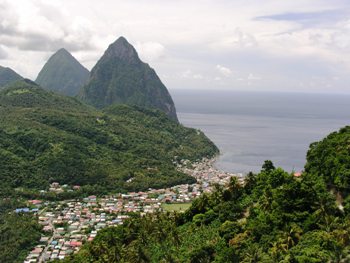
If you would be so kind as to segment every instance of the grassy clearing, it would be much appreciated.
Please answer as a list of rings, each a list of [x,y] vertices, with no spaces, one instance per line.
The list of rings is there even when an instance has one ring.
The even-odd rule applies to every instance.
[[[172,211],[182,212],[186,211],[191,205],[191,203],[184,203],[172,204],[168,204],[164,203],[163,202],[162,207],[165,211],[167,211],[174,212]]]

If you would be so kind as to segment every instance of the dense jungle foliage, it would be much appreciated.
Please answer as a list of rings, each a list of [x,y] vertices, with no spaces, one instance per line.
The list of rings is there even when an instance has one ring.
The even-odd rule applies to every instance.
[[[309,173],[316,174],[322,177],[332,189],[342,194],[342,196],[347,196],[350,192],[350,125],[341,129],[337,132],[333,132],[324,139],[322,141],[311,144],[310,148],[307,155],[307,163],[304,169]]]
[[[38,223],[36,217],[31,214],[18,214],[12,213],[15,208],[23,206],[23,203],[15,199],[5,198],[7,199],[0,199],[0,262],[7,263],[7,262],[16,263],[22,262],[28,254],[28,251],[32,249],[38,242],[41,236],[41,227]]]
[[[272,162],[266,162],[259,174],[249,174],[246,178],[244,186],[240,185],[234,177],[226,188],[217,187],[216,191],[209,195],[205,195],[194,201],[190,209],[182,214],[165,214],[149,215],[141,218],[136,216],[122,226],[101,230],[93,242],[86,244],[78,254],[66,260],[68,262],[228,262],[350,262],[350,208],[347,203],[344,211],[337,206],[335,197],[328,189],[322,177],[304,173],[301,177],[297,177],[273,166]]]
[[[56,181],[61,184],[80,185],[85,189],[93,189],[100,192],[142,190],[150,188],[159,188],[177,184],[194,182],[193,178],[177,171],[174,162],[183,159],[193,160],[215,155],[218,151],[214,144],[200,131],[187,128],[171,120],[163,112],[122,105],[112,106],[104,111],[100,111],[84,104],[73,98],[66,97],[44,90],[31,81],[27,80],[18,82],[0,92],[0,170],[1,188],[0,195],[7,196],[15,189],[47,189],[50,183]]]

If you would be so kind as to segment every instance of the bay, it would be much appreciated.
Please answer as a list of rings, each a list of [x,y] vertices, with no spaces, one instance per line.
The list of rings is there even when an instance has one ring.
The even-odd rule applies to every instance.
[[[272,160],[275,165],[290,171],[302,171],[306,160],[306,154],[310,143],[321,140],[330,133],[350,124],[350,96],[342,94],[277,93],[267,92],[210,91],[192,90],[172,90],[171,92],[176,105],[180,122],[186,126],[201,129],[219,148],[221,153],[216,164],[218,168],[229,172],[246,173],[250,171],[257,172],[261,169],[264,160]]]

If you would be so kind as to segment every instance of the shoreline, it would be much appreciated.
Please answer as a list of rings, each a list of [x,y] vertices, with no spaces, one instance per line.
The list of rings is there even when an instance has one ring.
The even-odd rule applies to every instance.
[[[231,177],[236,177],[240,183],[243,183],[245,176],[241,173],[237,173],[227,172],[217,168],[215,164],[218,160],[219,155],[217,155],[212,158],[203,158],[202,160],[195,162],[191,162],[187,160],[183,160],[181,164],[178,165],[177,169],[182,172],[193,177],[198,181],[195,183],[205,187],[204,188],[205,192],[210,192],[213,190],[212,187],[215,184],[224,185],[228,183]]]

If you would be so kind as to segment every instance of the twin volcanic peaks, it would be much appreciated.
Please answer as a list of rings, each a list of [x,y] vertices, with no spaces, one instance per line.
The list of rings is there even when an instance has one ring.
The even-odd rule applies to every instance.
[[[66,50],[62,48],[49,58],[37,77],[36,82],[45,88],[69,96],[76,96],[87,103],[98,108],[102,108],[114,104],[122,104],[135,105],[147,108],[155,108],[164,112],[171,118],[177,121],[177,117],[174,103],[166,87],[161,81],[154,70],[147,64],[141,61],[135,48],[123,37],[119,37],[116,41],[109,46],[97,63],[90,72],[85,68]]]

